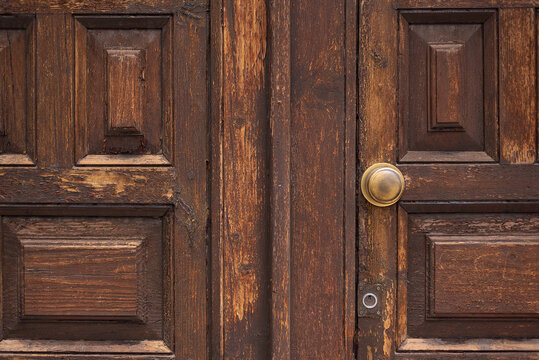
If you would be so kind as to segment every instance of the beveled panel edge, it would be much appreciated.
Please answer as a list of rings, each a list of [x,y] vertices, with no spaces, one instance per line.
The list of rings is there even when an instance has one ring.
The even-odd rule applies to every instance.
[[[497,319],[501,318],[513,320],[534,319],[539,318],[539,313],[530,313],[530,312],[516,313],[436,313],[434,309],[436,300],[435,295],[436,283],[436,263],[435,259],[436,249],[436,245],[442,244],[451,245],[455,245],[464,243],[476,245],[480,244],[484,245],[489,244],[539,244],[539,234],[529,233],[525,233],[516,235],[508,234],[494,234],[492,235],[480,233],[474,234],[447,234],[425,233],[425,241],[427,248],[426,270],[427,278],[427,286],[426,290],[427,296],[427,306],[426,319],[440,320],[447,319],[462,319],[466,320],[475,319]]]
[[[168,166],[172,165],[168,159],[163,155],[159,154],[153,155],[87,155],[80,159],[77,163],[78,166]]]
[[[0,166],[34,166],[36,165],[29,155],[25,154],[0,154]]]
[[[452,152],[440,151],[408,151],[400,158],[399,163],[479,163],[494,163],[498,162],[484,151],[456,151]]]
[[[172,206],[162,205],[126,205],[122,204],[100,205],[73,204],[67,205],[43,204],[0,204],[0,216],[57,216],[80,217],[164,217],[168,212],[172,210]]]
[[[166,345],[164,341],[158,340],[127,341],[123,342],[115,341],[77,341],[35,340],[8,339],[0,341],[0,352],[37,353],[72,353],[76,354],[81,353],[104,353],[113,354],[118,353],[127,354],[131,353],[142,354],[171,354],[172,350]]]
[[[445,340],[434,338],[406,338],[397,348],[397,352],[410,352],[414,351],[427,352],[432,352],[436,351],[441,352],[452,352],[456,351],[467,352],[490,351],[517,351],[521,352],[530,351],[539,351],[539,339],[524,339],[520,340],[506,339],[472,339],[468,340],[456,339],[445,339]]]
[[[164,27],[172,20],[172,16],[166,14],[146,15],[138,15],[130,16],[126,15],[104,15],[100,16],[90,15],[74,15],[74,18],[88,29],[159,29]]]

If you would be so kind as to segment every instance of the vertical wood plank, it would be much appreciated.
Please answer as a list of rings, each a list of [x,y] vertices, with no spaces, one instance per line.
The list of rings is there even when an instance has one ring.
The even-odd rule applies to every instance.
[[[37,18],[37,76],[37,154],[39,166],[68,167],[73,166],[73,60],[73,21],[71,15],[61,14],[39,14]]]
[[[344,200],[344,274],[345,278],[344,299],[344,343],[345,355],[344,359],[349,360],[356,359],[354,340],[356,328],[356,297],[357,293],[356,256],[356,215],[357,197],[356,193],[357,177],[356,159],[357,155],[357,88],[358,20],[358,0],[346,0],[345,23],[346,23],[345,38],[346,60],[346,92],[345,147]]]
[[[177,190],[178,201],[176,205],[174,254],[175,274],[175,351],[177,359],[209,359],[208,349],[207,324],[209,320],[207,296],[208,272],[208,238],[207,227],[209,213],[208,194],[208,175],[209,149],[208,136],[209,102],[207,70],[208,66],[209,4],[207,0],[192,2],[186,13],[181,11],[174,16],[174,43],[173,67],[174,71],[174,112],[172,128],[175,137],[174,144],[174,163],[177,168]]]
[[[270,2],[270,52],[270,116],[271,148],[271,181],[270,220],[272,249],[271,296],[271,343],[272,359],[279,360],[285,360],[290,359],[290,254],[290,162],[290,0],[275,0]]]
[[[268,181],[269,159],[268,109],[266,84],[267,16],[266,2],[262,0],[226,0],[222,2],[223,20],[223,59],[222,168],[223,175],[222,186],[222,273],[223,350],[221,356],[225,358],[244,359],[262,359],[270,354],[269,334],[270,320],[270,297],[269,288],[270,270],[269,215],[268,211],[269,197]]]
[[[224,91],[223,86],[223,23],[222,10],[223,0],[216,0],[211,3],[210,9],[211,47],[211,94],[211,124],[210,128],[211,144],[211,196],[210,200],[211,208],[211,245],[210,249],[211,269],[211,315],[210,348],[211,359],[222,359],[224,354],[223,293],[223,246],[224,222],[223,214],[224,206],[223,181],[223,95]]]
[[[397,82],[397,12],[393,9],[391,0],[368,0],[360,2],[359,43],[359,67],[358,71],[359,83],[358,93],[359,97],[359,164],[360,174],[368,167],[378,162],[396,163],[397,143],[397,100],[396,96]],[[358,228],[359,240],[358,251],[359,285],[359,300],[363,294],[360,287],[372,284],[380,284],[381,314],[380,318],[359,317],[358,321],[359,337],[357,352],[365,358],[381,358],[388,359],[392,356],[395,326],[394,317],[395,289],[394,277],[396,266],[394,245],[396,241],[396,212],[394,206],[387,208],[378,208],[367,203],[362,195],[358,203]]]
[[[326,2],[322,1],[300,0],[291,2],[291,203],[291,253],[292,257],[291,278],[291,359],[345,359],[344,342],[345,331],[344,322],[344,232],[344,161],[346,84],[345,79],[345,1]]]
[[[535,19],[535,8],[501,8],[499,12],[500,25],[499,27],[500,49],[500,163],[526,164],[535,162],[536,152],[536,60]]]

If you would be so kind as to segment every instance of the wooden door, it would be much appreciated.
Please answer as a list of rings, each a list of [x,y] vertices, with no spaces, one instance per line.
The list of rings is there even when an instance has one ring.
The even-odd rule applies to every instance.
[[[366,359],[536,359],[539,355],[539,177],[537,138],[537,3],[533,1],[400,0],[392,1],[363,1],[360,8],[359,107],[359,165],[361,172],[374,163],[387,162],[398,165],[405,178],[405,192],[398,204],[385,208],[373,206],[360,196],[358,211],[359,253],[358,312],[358,357]]]
[[[142,1],[1,1],[0,6],[0,166],[1,263],[0,359],[197,359],[206,357],[206,248],[208,128],[207,61],[209,30],[208,4],[150,0]]]

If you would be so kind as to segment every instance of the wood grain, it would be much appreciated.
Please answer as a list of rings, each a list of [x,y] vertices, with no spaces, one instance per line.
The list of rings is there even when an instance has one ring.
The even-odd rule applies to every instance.
[[[525,317],[529,319],[539,316],[539,275],[534,270],[539,260],[539,236],[527,235],[467,236],[429,236],[427,243],[430,249],[428,269],[430,276],[429,293],[430,299],[430,317],[450,316],[463,317]]]
[[[343,191],[344,203],[344,224],[343,228],[344,242],[344,331],[343,335],[344,347],[344,359],[351,360],[356,359],[356,329],[357,263],[357,201],[358,195],[356,191],[357,171],[357,100],[358,96],[357,85],[358,23],[358,0],[345,0],[345,7],[345,80],[346,91],[345,100],[344,157],[345,164],[344,173],[344,187]]]
[[[73,22],[72,17],[66,14],[42,15],[37,15],[37,29],[36,40],[37,46],[36,57],[40,59],[37,63],[37,109],[36,113],[37,119],[37,154],[39,167],[47,167],[68,168],[72,166],[74,157],[73,148],[74,140],[72,135],[73,127],[73,73],[74,63],[73,40]]]
[[[209,5],[207,1],[180,2],[163,0],[137,1],[36,1],[0,2],[0,23],[0,33],[21,32],[21,39],[16,38],[16,78],[25,71],[27,96],[18,96],[28,107],[17,111],[21,119],[16,125],[24,129],[28,144],[18,140],[17,146],[29,149],[2,154],[1,165],[11,165],[1,171],[3,218],[52,216],[58,224],[74,216],[88,229],[107,231],[116,241],[122,238],[122,232],[151,232],[153,247],[145,244],[142,259],[116,254],[100,247],[92,248],[92,263],[87,250],[76,246],[68,250],[60,245],[62,236],[58,234],[26,249],[31,261],[24,275],[27,281],[25,302],[14,296],[2,298],[10,316],[18,316],[17,303],[24,304],[27,311],[20,321],[4,316],[3,335],[18,337],[16,341],[0,341],[0,358],[73,358],[134,359],[207,358],[208,305],[209,147],[208,131],[209,119]],[[125,67],[110,60],[108,72],[102,57],[107,51],[113,55],[138,55],[136,61]],[[38,129],[37,167],[32,168],[12,167],[33,164],[34,129]],[[91,222],[111,215],[109,229],[94,229]],[[17,275],[7,275],[3,290],[14,292]],[[84,130],[79,125],[86,120],[87,111],[102,111]],[[107,143],[90,131],[96,128],[108,133]],[[15,230],[9,228],[2,239],[13,239]],[[38,252],[29,248],[46,244],[50,246]],[[130,145],[137,141],[145,145],[143,151]],[[87,151],[87,143],[93,143],[99,151]],[[37,128],[32,119],[34,108],[37,113]],[[35,92],[34,73],[38,84]]]
[[[22,255],[20,261],[23,268],[19,270],[23,279],[22,291],[22,318],[35,317],[46,317],[56,319],[67,317],[107,318],[112,317],[137,317],[137,277],[144,274],[137,274],[137,259],[145,254],[140,254],[142,243],[140,239],[122,239],[75,241],[68,239],[42,239],[38,241],[23,238],[19,239]]]
[[[21,339],[74,340],[104,341],[109,340],[138,340],[142,339],[163,341],[164,311],[172,305],[164,300],[170,296],[170,289],[163,288],[164,269],[168,267],[168,259],[163,259],[162,254],[168,246],[170,238],[163,238],[163,218],[139,217],[101,217],[62,216],[50,217],[22,216],[3,216],[2,278],[3,282],[3,338]],[[11,351],[1,348],[4,342],[0,342],[0,351]]]
[[[76,156],[79,165],[137,165],[144,162],[148,165],[162,165],[157,156],[171,159],[172,128],[171,29],[171,18],[167,16],[76,16],[75,21],[75,115]],[[130,163],[127,159],[122,161],[122,156],[134,160],[133,155],[138,155],[143,159]]]
[[[500,22],[500,157],[501,163],[527,164],[535,162],[536,156],[536,125],[537,121],[536,98],[536,66],[535,15],[534,9],[524,8],[522,9],[501,9],[499,14]]]
[[[497,157],[498,132],[497,127],[497,78],[496,73],[497,55],[496,20],[495,12],[488,10],[453,10],[447,11],[412,10],[399,12],[399,50],[402,54],[399,69],[399,107],[400,113],[399,136],[399,156],[401,162],[493,162]]]
[[[176,182],[176,171],[171,168],[110,168],[106,167],[94,168],[89,167],[69,170],[43,170],[37,169],[15,168],[0,170],[0,200],[4,203],[13,203],[48,204],[52,203],[69,204],[94,203],[107,204],[171,204],[179,206],[185,196],[178,191],[179,187]]]
[[[360,3],[358,76],[359,80],[358,98],[358,166],[359,174],[373,164],[379,162],[395,163],[397,158],[397,60],[398,18],[391,1],[364,1]],[[373,284],[382,284],[378,298],[385,300],[380,304],[380,318],[358,317],[358,335],[357,355],[366,358],[391,358],[394,348],[395,316],[394,316],[396,284],[394,278],[396,267],[395,237],[397,229],[396,212],[394,208],[382,209],[369,205],[361,195],[358,200],[358,287]],[[357,297],[365,295],[360,290]]]
[[[0,21],[0,87],[1,91],[0,100],[0,165],[11,165],[26,166],[34,164],[35,150],[35,50],[35,19],[31,16],[1,16]]]
[[[487,200],[539,200],[539,188],[536,183],[539,176],[539,165],[523,165],[517,166],[488,164],[482,165],[473,164],[467,165],[441,165],[403,165],[399,166],[405,177],[405,189],[402,200],[463,201],[472,200],[476,201]]]
[[[269,10],[270,16],[270,106],[269,112],[271,141],[271,166],[270,219],[272,248],[271,293],[271,358],[275,360],[289,360],[291,356],[290,327],[290,312],[291,290],[290,278],[291,264],[291,199],[290,195],[291,181],[290,177],[291,155],[290,83],[291,77],[290,69],[291,65],[290,60],[291,43],[290,34],[290,0],[285,0],[271,2]]]
[[[173,44],[184,44],[180,46],[173,45],[173,53],[165,58],[172,58],[170,67],[174,69],[173,92],[173,103],[170,107],[171,114],[165,116],[165,128],[172,133],[170,146],[174,153],[173,164],[178,169],[176,195],[181,198],[174,223],[174,235],[178,240],[171,255],[174,272],[174,319],[171,323],[177,359],[208,359],[210,349],[209,328],[211,320],[209,279],[210,275],[209,254],[211,248],[209,239],[210,233],[210,143],[209,134],[210,118],[209,71],[210,62],[209,53],[209,1],[193,1],[187,13],[179,12],[173,18]],[[211,212],[218,212],[218,207],[212,203]],[[169,118],[174,120],[167,124]]]
[[[457,349],[459,345],[455,339],[499,339],[498,348],[503,347],[505,341],[517,338],[533,339],[538,337],[535,273],[537,231],[539,227],[538,208],[523,207],[519,212],[508,213],[506,209],[488,204],[475,208],[474,212],[462,213],[451,204],[445,204],[441,209],[452,212],[428,212],[425,207],[421,213],[410,213],[401,220],[406,220],[403,245],[399,249],[399,258],[406,259],[406,271],[401,278],[406,289],[407,297],[403,299],[407,312],[402,314],[407,324],[405,338],[429,340],[435,338],[448,344],[454,342],[453,349]],[[514,350],[511,343],[506,341],[506,351]],[[440,351],[440,347],[434,346],[431,351]],[[461,351],[466,351],[466,347],[461,343]]]
[[[291,1],[291,147],[291,254],[292,258],[291,271],[291,358],[341,359],[345,357],[344,322],[344,236],[343,232],[344,214],[344,189],[345,105],[346,96],[345,71],[345,2],[304,1]]]
[[[184,13],[188,15],[196,15],[196,11],[192,12],[194,8],[205,3],[198,0],[190,2],[173,0],[92,0],[88,1],[74,0],[51,0],[24,0],[22,1],[4,1],[0,4],[0,8],[3,13],[86,13],[124,13],[128,14],[133,13],[138,14],[177,12]]]
[[[268,41],[268,15],[265,0],[250,0],[240,1],[224,0],[222,4],[222,69],[223,73],[221,153],[222,161],[222,210],[221,256],[222,262],[220,274],[221,300],[222,351],[219,357],[249,359],[263,358],[271,354],[269,338],[270,334],[270,277],[271,269],[269,227],[269,184],[267,178],[269,168],[269,138],[266,64]]]

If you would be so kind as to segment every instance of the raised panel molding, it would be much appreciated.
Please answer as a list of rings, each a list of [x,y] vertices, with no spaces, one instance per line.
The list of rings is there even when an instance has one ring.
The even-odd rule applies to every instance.
[[[442,350],[467,351],[481,349],[485,351],[501,351],[508,350],[535,351],[539,350],[537,341],[539,316],[539,280],[534,272],[537,261],[539,242],[539,204],[535,202],[472,202],[468,203],[424,202],[402,202],[398,208],[398,237],[397,256],[398,262],[397,335],[399,351],[431,351]]]
[[[464,104],[465,104],[465,93],[460,85],[464,83],[465,67],[464,44],[460,43],[441,44],[429,44],[428,58],[429,70],[429,79],[428,83],[429,89],[429,119],[428,123],[429,127],[429,131],[464,131],[464,119],[466,115]]]
[[[426,271],[430,278],[428,295],[429,303],[429,318],[444,317],[470,317],[481,318],[504,317],[539,317],[539,276],[535,270],[536,266],[539,261],[539,234],[505,235],[427,235],[427,245],[429,249],[427,267]]]
[[[139,166],[144,165],[157,166],[170,165],[172,160],[173,123],[172,118],[172,63],[171,18],[167,16],[75,16],[75,62],[76,94],[75,98],[76,150],[77,165],[87,166]]]
[[[2,243],[2,307],[0,351],[9,351],[15,342],[24,343],[27,349],[47,343],[48,349],[55,346],[59,351],[70,352],[78,342],[83,347],[89,345],[91,353],[108,349],[107,341],[142,341],[138,347],[123,346],[125,352],[139,351],[143,353],[171,353],[171,315],[172,310],[170,281],[169,242],[167,235],[170,222],[167,213],[160,208],[111,208],[73,207],[70,216],[63,216],[63,208],[50,208],[41,216],[28,216],[40,208],[26,207],[3,211],[7,216],[2,217],[1,237]]]
[[[34,18],[30,16],[0,16],[0,166],[7,165],[29,166],[34,164],[35,144],[35,56],[34,31]]]
[[[400,11],[399,45],[402,56],[399,75],[400,120],[399,135],[399,159],[400,163],[465,162],[495,162],[498,158],[497,78],[496,11],[425,11]]]
[[[143,135],[142,127],[144,118],[143,110],[144,92],[143,86],[146,54],[144,50],[136,49],[106,49],[107,79],[107,95],[108,133],[105,135],[124,134]]]
[[[145,312],[141,307],[142,303],[137,296],[144,296],[145,284],[141,281],[144,276],[139,265],[143,265],[145,256],[145,239],[136,237],[126,238],[78,238],[58,237],[53,239],[41,238],[19,238],[22,255],[18,271],[21,276],[21,286],[19,295],[22,300],[21,309],[21,319],[41,318],[51,320],[74,319],[131,319],[144,322]]]

